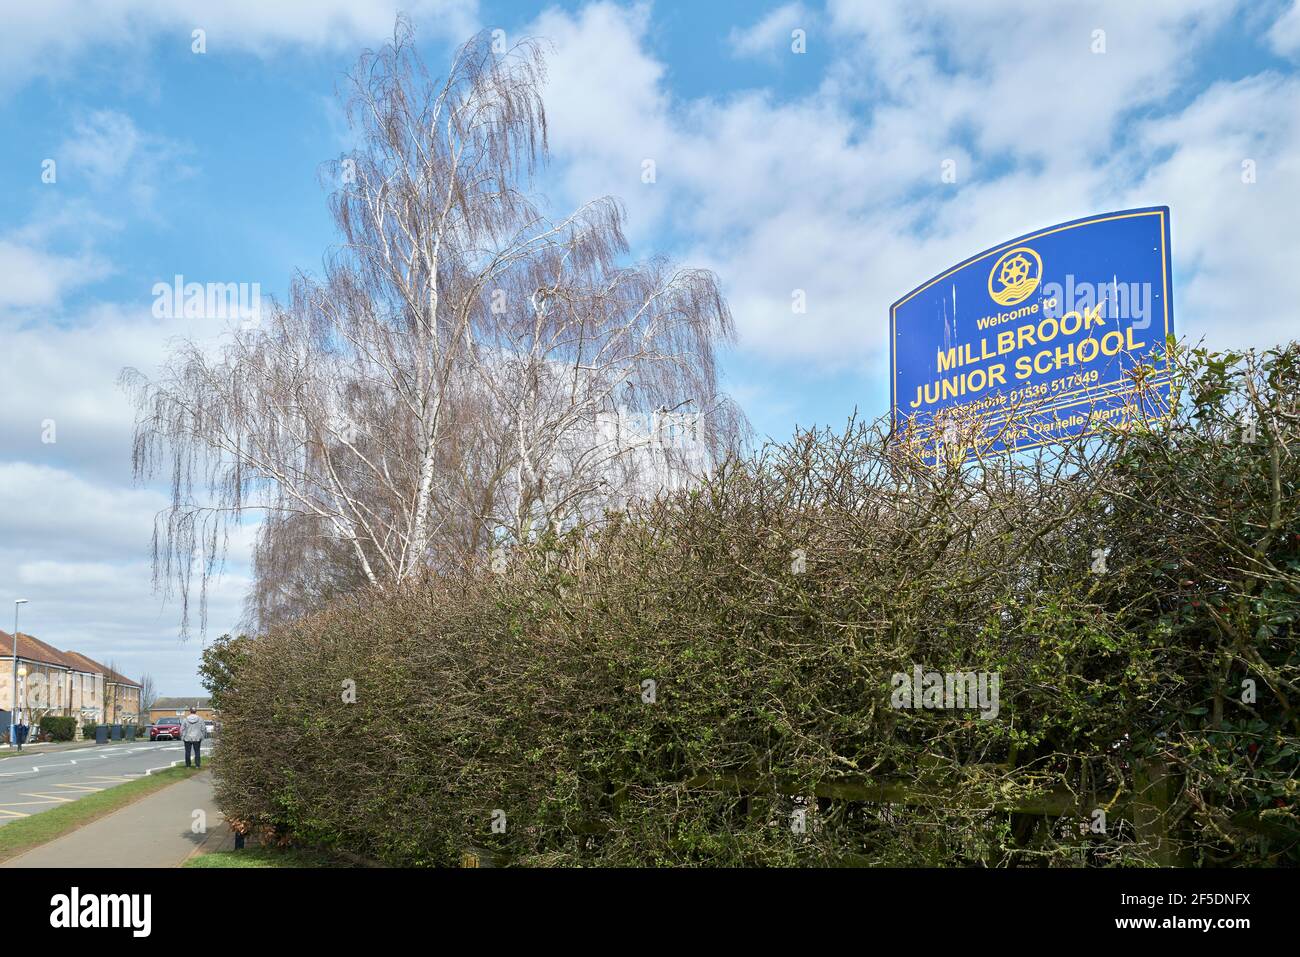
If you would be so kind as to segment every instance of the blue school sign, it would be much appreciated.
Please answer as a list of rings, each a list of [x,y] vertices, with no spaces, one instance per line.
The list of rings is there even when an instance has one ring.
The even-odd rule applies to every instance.
[[[1166,340],[1174,332],[1170,282],[1170,227],[1168,206],[1107,213],[1045,228],[985,250],[923,284],[890,306],[891,410],[895,434],[922,437],[932,455],[944,436],[976,434],[978,451],[1020,451],[1166,412],[1169,390]],[[1140,366],[1147,369],[1140,389],[1132,373]]]

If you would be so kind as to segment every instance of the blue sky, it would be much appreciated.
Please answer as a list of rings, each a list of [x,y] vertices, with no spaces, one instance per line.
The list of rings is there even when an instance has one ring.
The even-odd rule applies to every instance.
[[[200,638],[177,641],[178,611],[150,591],[149,540],[163,490],[130,482],[131,411],[114,380],[123,365],[153,372],[171,335],[218,336],[218,325],[152,317],[152,285],[180,274],[195,282],[258,282],[264,294],[282,296],[295,269],[314,271],[334,238],[317,169],[351,143],[335,90],[362,48],[382,42],[399,7],[411,14],[428,64],[445,64],[454,45],[484,27],[553,41],[547,95],[553,161],[538,182],[557,213],[605,193],[625,201],[636,255],[658,252],[717,271],[735,313],[741,339],[724,361],[725,382],[762,436],[787,437],[796,425],[841,424],[857,408],[870,417],[887,411],[887,305],[931,275],[1002,239],[1104,209],[1170,205],[1178,331],[1217,345],[1268,345],[1296,335],[1300,236],[1294,226],[1300,188],[1300,5],[1293,0],[1151,0],[1147,3],[921,0],[808,3],[476,3],[471,0],[298,0],[201,3],[188,0],[59,0],[35,6],[0,0],[0,375],[5,378],[0,440],[0,628],[12,597],[27,597],[22,630],[156,677],[163,694],[196,693]],[[218,634],[238,619],[250,528],[211,597],[210,633]],[[791,312],[793,290],[806,292],[808,312]],[[206,30],[206,53],[192,52],[193,29]],[[655,159],[656,183],[641,182],[644,159]],[[956,162],[956,183],[941,181],[943,161]],[[793,30],[805,32],[806,53],[791,51]],[[41,181],[44,161],[56,162],[56,182]]]

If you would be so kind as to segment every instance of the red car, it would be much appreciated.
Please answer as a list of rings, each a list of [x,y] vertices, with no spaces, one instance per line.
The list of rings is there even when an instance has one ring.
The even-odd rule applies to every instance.
[[[159,719],[150,726],[149,732],[151,741],[166,740],[180,740],[182,731],[180,717]]]

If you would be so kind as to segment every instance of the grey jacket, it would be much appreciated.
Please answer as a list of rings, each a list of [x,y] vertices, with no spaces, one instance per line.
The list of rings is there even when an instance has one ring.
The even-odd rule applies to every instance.
[[[198,742],[204,740],[205,734],[205,720],[197,714],[187,714],[182,722],[182,740],[188,742]]]

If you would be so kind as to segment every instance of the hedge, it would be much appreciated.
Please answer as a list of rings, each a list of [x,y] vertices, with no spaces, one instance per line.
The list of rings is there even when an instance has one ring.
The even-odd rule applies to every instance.
[[[75,739],[77,728],[77,718],[69,716],[44,716],[39,719],[39,726],[41,731],[50,734],[53,741],[71,741]]]
[[[881,427],[853,421],[844,432],[814,431],[717,470],[701,488],[660,499],[601,525],[518,548],[504,574],[479,569],[356,594],[271,635],[223,638],[205,653],[205,680],[223,717],[223,761],[216,771],[218,801],[232,820],[398,865],[451,866],[472,846],[521,865],[893,865],[1088,866],[1174,862],[1198,866],[1300,863],[1296,786],[1299,722],[1295,622],[1300,606],[1299,346],[1259,355],[1180,353],[1174,415],[1104,437],[964,466],[929,467]],[[980,672],[999,677],[999,713],[897,707],[896,677],[923,672]]]

